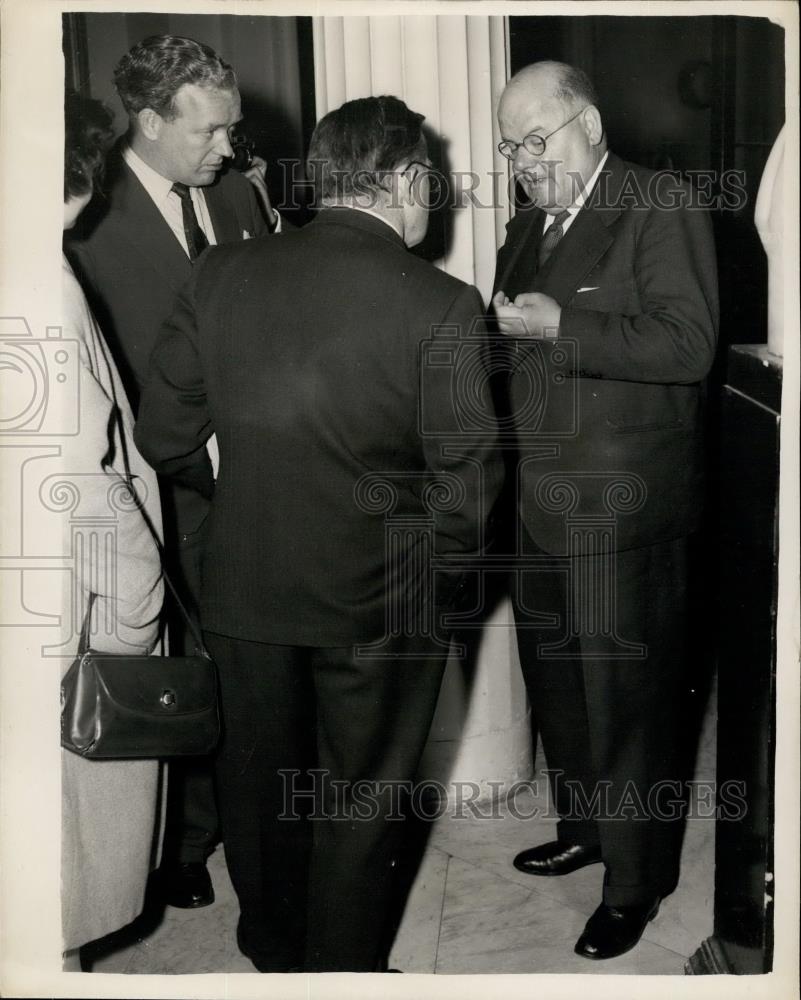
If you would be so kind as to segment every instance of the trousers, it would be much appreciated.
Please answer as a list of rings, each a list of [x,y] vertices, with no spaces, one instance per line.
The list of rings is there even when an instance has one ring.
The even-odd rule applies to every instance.
[[[398,638],[389,659],[361,655],[357,647],[330,648],[274,645],[207,633],[203,635],[219,670],[223,735],[216,762],[218,797],[227,864],[240,906],[239,935],[264,966],[278,968],[302,967],[305,971],[377,971],[388,955],[393,878],[404,830],[405,804],[433,717],[446,659],[440,646],[423,652],[417,639],[414,655],[405,657],[406,640]]]
[[[167,805],[163,854],[164,864],[187,863],[204,863],[214,847],[219,830],[212,756],[175,758],[168,765]],[[198,599],[201,583],[201,563],[204,532],[202,527],[192,534],[178,535],[173,531],[168,535],[167,556],[167,570],[189,615],[198,623]],[[196,644],[194,637],[172,596],[169,592],[164,600],[171,655],[192,655]]]
[[[600,846],[605,869],[603,900],[610,906],[637,905],[671,892],[677,883],[684,797],[680,726],[687,619],[687,538],[626,551],[569,558],[564,566],[522,571],[514,588],[516,629],[523,675],[547,764],[552,801],[559,816],[557,837],[567,843]],[[542,554],[528,535],[523,542],[528,555]]]

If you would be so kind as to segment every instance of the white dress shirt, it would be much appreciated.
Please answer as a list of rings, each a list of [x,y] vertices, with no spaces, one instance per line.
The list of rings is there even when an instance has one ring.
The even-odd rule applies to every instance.
[[[189,254],[183,223],[183,211],[180,197],[172,190],[173,182],[161,175],[141,159],[130,147],[126,145],[122,154],[124,160],[139,180],[181,245],[185,253]],[[202,189],[198,187],[189,187],[190,192],[197,219],[210,245],[216,245],[217,241]],[[219,465],[219,450],[215,434],[207,441],[207,449],[212,464],[213,474],[216,478]]]
[[[188,256],[189,252],[184,231],[181,198],[172,190],[173,182],[161,175],[141,159],[129,145],[123,151],[123,159],[140,181]],[[216,238],[202,188],[198,187],[189,187],[190,194],[198,222],[210,245],[216,245]]]
[[[589,180],[587,184],[578,195],[572,205],[567,209],[569,216],[562,224],[562,235],[564,236],[572,224],[575,217],[583,206],[587,198],[591,192],[604,165],[609,155],[607,151],[603,156]],[[554,221],[554,216],[546,214],[543,226],[543,233],[547,230]]]

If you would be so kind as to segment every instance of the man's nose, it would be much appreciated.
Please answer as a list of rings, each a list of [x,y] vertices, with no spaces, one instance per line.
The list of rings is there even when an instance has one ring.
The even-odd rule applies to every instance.
[[[216,143],[214,148],[217,153],[223,157],[229,158],[233,156],[233,149],[227,132],[223,132]]]
[[[538,162],[538,158],[529,152],[522,143],[516,149],[512,162],[513,168],[519,172],[527,170]]]

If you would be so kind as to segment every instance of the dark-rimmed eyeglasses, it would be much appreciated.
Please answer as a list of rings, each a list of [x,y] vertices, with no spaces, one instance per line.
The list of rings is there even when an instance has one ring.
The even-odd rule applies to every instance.
[[[409,162],[402,172],[406,173],[414,168],[419,168],[413,172],[410,183],[413,194],[417,196],[422,203],[430,207],[438,205],[447,189],[447,181],[445,176],[430,163],[414,160]],[[421,188],[423,180],[428,181],[428,190],[425,197],[420,197]]]
[[[531,133],[525,137],[520,144],[506,139],[498,144],[498,151],[509,160],[513,160],[521,146],[532,156],[542,156],[546,150],[547,140],[577,118],[589,105],[581,109],[546,136],[542,136],[536,133]]]

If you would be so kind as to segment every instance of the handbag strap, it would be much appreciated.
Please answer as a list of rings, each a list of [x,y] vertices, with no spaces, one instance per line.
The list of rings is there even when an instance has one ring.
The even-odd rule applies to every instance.
[[[96,595],[93,591],[90,592],[88,605],[85,613],[79,640],[78,653],[79,657],[84,655],[89,649],[90,644],[89,640],[91,625],[91,615]]]
[[[149,526],[158,547],[161,560],[162,570],[163,576],[184,618],[195,641],[197,650],[203,655],[210,659],[212,659],[206,648],[196,624],[187,611],[175,587],[166,570],[164,559],[164,551],[160,541],[154,531],[148,520]],[[132,490],[132,485],[128,488]]]
[[[127,487],[151,534],[158,550],[163,577],[172,594],[179,609],[184,618],[195,641],[197,651],[206,658],[211,659],[196,624],[187,611],[167,571],[164,547],[153,524],[138,495],[133,484],[133,476],[131,472],[126,438],[121,411],[114,393],[114,404],[115,417],[118,426]]]

